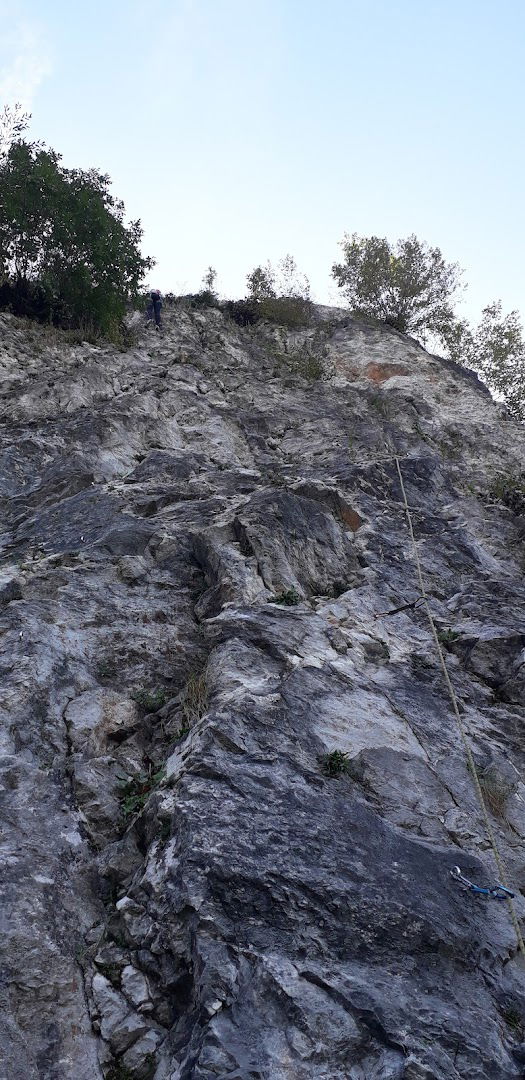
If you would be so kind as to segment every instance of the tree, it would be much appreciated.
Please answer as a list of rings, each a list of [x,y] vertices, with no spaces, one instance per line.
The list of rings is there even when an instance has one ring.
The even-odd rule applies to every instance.
[[[278,264],[277,285],[277,296],[298,299],[305,301],[309,301],[310,297],[310,284],[308,278],[298,270],[294,257],[288,253]]]
[[[215,286],[217,275],[217,271],[210,265],[203,277],[202,284],[203,282],[204,291],[214,296],[216,295]]]
[[[474,368],[496,396],[504,401],[509,410],[516,419],[525,419],[525,337],[518,311],[513,311],[503,316],[501,301],[497,301],[485,306],[479,325],[473,329],[465,322],[458,322],[451,329],[447,342],[449,357],[455,361]]]
[[[275,274],[270,262],[267,262],[265,267],[259,265],[255,268],[247,275],[248,295],[247,299],[257,301],[261,301],[269,299],[275,299],[277,296],[275,278]]]
[[[23,113],[21,105],[17,103],[13,106],[5,105],[0,113],[0,160],[5,156],[8,151],[11,144],[19,139],[22,133],[27,127],[31,114]]]
[[[64,169],[59,153],[16,137],[10,144],[0,160],[0,274],[3,284],[0,290],[0,304],[11,307],[15,312],[44,317],[65,326],[80,326],[115,335],[129,302],[136,294],[146,271],[154,264],[140,254],[142,231],[139,220],[125,225],[125,205],[111,193],[109,176],[96,170]]]
[[[333,264],[332,274],[356,314],[381,320],[403,332],[412,334],[425,342],[429,333],[442,337],[453,321],[452,299],[460,286],[461,272],[456,264],[447,264],[438,248],[432,248],[412,235],[392,245],[386,239],[373,236],[366,238],[346,235],[342,243],[344,262]]]

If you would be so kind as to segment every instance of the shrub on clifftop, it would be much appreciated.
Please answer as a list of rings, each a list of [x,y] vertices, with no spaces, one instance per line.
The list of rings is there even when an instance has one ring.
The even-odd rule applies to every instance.
[[[256,316],[291,328],[307,325],[311,319],[312,305],[310,299],[310,286],[307,277],[299,272],[293,256],[287,254],[278,264],[276,272],[269,261],[265,266],[258,265],[247,276],[248,293],[245,301],[241,302],[244,308],[249,308]]]

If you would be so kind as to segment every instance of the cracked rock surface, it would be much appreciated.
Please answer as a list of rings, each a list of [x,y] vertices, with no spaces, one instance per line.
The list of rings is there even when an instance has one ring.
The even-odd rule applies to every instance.
[[[288,330],[266,324],[240,328],[219,311],[167,308],[163,335],[140,331],[131,349],[69,343],[32,324],[0,314],[1,427],[0,436],[0,738],[2,1007],[0,1018],[0,1080],[515,1080],[525,1077],[525,974],[507,905],[470,893],[450,876],[455,865],[475,883],[495,882],[496,869],[425,612],[418,603],[418,585],[394,457],[399,456],[429,599],[520,919],[525,915],[525,619],[523,483],[525,435],[472,374],[429,354],[407,337],[322,309],[312,329]],[[322,358],[323,377],[309,379],[304,357]]]

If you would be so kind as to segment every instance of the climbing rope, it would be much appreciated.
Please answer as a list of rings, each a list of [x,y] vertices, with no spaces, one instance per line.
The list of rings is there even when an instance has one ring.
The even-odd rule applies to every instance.
[[[525,945],[518,921],[512,894],[507,885],[507,876],[491,824],[466,730],[461,717],[456,694],[449,675],[444,655],[430,608],[424,583],[420,559],[414,534],[411,516],[399,460],[396,455],[395,459],[402,495],[417,571],[420,594],[428,619],[454,713],[466,755],[470,772],[472,776],[490,844],[497,869],[499,881],[498,886],[503,891],[503,895],[496,897],[506,900],[516,935],[519,950],[525,960]],[[466,878],[465,883],[472,885]],[[492,895],[488,889],[486,895]]]

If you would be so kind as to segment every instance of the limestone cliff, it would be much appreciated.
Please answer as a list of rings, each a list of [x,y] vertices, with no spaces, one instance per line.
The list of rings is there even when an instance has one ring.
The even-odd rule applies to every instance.
[[[471,374],[437,359],[397,332],[366,327],[336,312],[318,311],[315,328],[296,332],[266,325],[240,328],[219,312],[172,308],[161,336],[139,330],[137,345],[126,351],[56,340],[40,328],[0,315],[0,363],[3,384],[0,476],[2,557],[0,562],[2,940],[3,954],[0,1073],[3,1080],[213,1080],[507,1080],[525,1076],[525,975],[507,905],[473,894],[450,877],[456,863],[473,882],[494,881],[497,873],[424,610],[414,604],[419,592],[395,464],[399,454],[429,597],[521,918],[525,885],[524,835],[525,555],[524,434]]]

